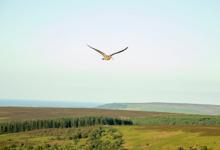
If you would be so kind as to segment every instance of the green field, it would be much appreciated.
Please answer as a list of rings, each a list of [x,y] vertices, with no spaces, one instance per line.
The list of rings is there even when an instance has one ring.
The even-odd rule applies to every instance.
[[[99,117],[101,116],[114,117],[122,119],[131,119],[136,125],[123,126],[125,125],[119,126],[99,125],[74,128],[59,128],[41,129],[23,132],[3,134],[0,135],[0,150],[13,149],[15,150],[20,149],[30,149],[37,150],[46,149],[50,150],[55,149],[62,150],[75,149],[90,150],[94,149],[107,150],[115,149],[142,150],[205,150],[206,148],[209,150],[219,150],[220,144],[220,116],[192,115],[168,113],[150,112],[133,111],[111,110],[93,109],[47,108],[33,108],[11,107],[0,107],[0,113],[1,123],[20,122],[27,120],[52,119],[56,120],[57,118],[66,117],[79,117],[94,116]]]
[[[220,128],[212,126],[114,126],[118,131],[122,133],[123,137],[123,142],[122,146],[124,149],[139,150],[177,150],[180,146],[188,150],[189,150],[189,147],[197,147],[198,149],[203,146],[207,146],[209,150],[218,150],[220,146]],[[77,129],[72,128],[70,129],[44,129],[25,132],[9,134],[0,135],[0,149],[3,149],[3,145],[14,145],[11,143],[20,143],[17,145],[25,144],[34,147],[48,145],[46,146],[52,147],[53,145],[60,146],[67,146],[71,145],[75,147],[81,147],[85,146],[86,142],[85,138],[80,140],[76,142],[72,139],[68,138],[74,134]],[[91,128],[96,128],[95,126]],[[82,130],[84,128],[79,128]],[[88,128],[85,129],[88,130]]]
[[[124,126],[122,127],[116,127],[122,132],[125,142],[124,147],[128,149],[137,150],[176,150],[180,147],[184,147],[182,148],[189,150],[190,148],[188,147],[195,147],[199,150],[200,147],[205,146],[210,150],[218,150],[220,147],[220,127],[208,126]]]

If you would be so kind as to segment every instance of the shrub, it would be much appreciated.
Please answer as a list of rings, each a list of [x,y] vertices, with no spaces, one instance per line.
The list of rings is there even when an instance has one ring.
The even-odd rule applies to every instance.
[[[117,129],[104,127],[100,127],[95,129],[89,134],[88,138],[88,142],[89,149],[94,150],[92,149],[105,150],[117,150],[121,148],[123,143],[122,135]]]
[[[207,146],[202,146],[201,145],[200,150],[208,150]]]
[[[184,148],[180,146],[180,147],[177,148],[177,150],[184,150]]]

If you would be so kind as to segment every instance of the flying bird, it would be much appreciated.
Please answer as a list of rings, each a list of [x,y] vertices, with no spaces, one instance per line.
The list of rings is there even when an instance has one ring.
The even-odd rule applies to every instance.
[[[128,47],[127,47],[122,50],[116,52],[109,55],[108,55],[101,51],[97,49],[92,47],[93,46],[87,45],[88,47],[96,51],[102,55],[104,57],[102,59],[107,61],[112,59],[112,56],[116,54],[120,53],[128,49]]]

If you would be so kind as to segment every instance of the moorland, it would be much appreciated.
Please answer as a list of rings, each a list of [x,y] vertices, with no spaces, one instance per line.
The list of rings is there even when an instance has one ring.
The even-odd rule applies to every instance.
[[[217,150],[220,146],[220,116],[204,115],[196,115],[176,113],[147,112],[141,111],[115,110],[83,108],[48,108],[26,107],[0,107],[0,126],[6,125],[8,129],[12,129],[12,124],[16,124],[21,125],[22,130],[12,130],[15,132],[1,132],[0,137],[0,149],[15,149],[31,149],[35,150],[48,149],[55,149],[59,150],[64,149],[70,150],[75,149],[90,150],[94,149],[105,150],[117,149],[140,150],[204,150]],[[40,128],[32,122],[43,122]],[[77,126],[69,120],[73,120],[78,118]],[[133,122],[128,124],[127,124],[122,121]],[[55,122],[58,122],[59,126],[55,126]],[[45,123],[49,123],[49,125],[43,125]],[[34,124],[36,128],[31,128]]]

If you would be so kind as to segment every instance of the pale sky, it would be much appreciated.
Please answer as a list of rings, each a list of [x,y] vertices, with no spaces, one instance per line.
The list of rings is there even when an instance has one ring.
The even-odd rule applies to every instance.
[[[97,0],[56,0],[37,0],[0,0],[0,99],[16,99],[39,100],[57,100],[77,102],[99,102],[103,103],[112,102],[166,102],[220,104],[220,8],[220,2],[216,0],[186,0],[182,1],[170,0],[113,0],[109,1]],[[89,44],[94,47],[109,53],[129,47],[127,51],[114,56],[114,60],[107,62],[103,61],[98,53],[88,48],[85,44]]]

